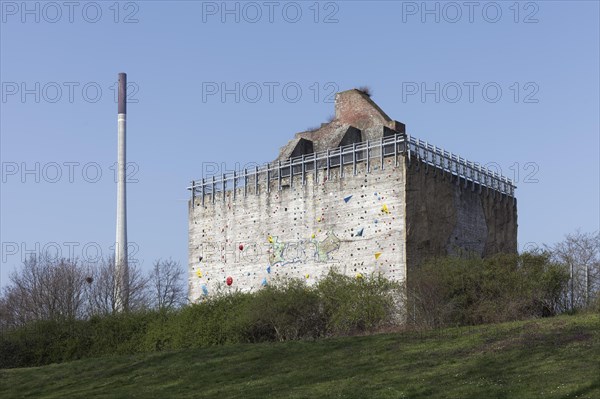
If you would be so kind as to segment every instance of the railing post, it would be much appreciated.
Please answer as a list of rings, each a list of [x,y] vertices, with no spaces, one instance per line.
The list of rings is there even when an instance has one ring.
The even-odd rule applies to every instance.
[[[314,177],[313,175],[315,186],[318,182],[318,170],[317,165],[318,167],[317,158],[317,153],[315,152],[313,152],[313,167]]]
[[[267,182],[267,193],[270,193],[270,164],[267,164],[267,176],[266,174]]]
[[[247,195],[247,182],[248,184],[247,175],[247,168],[245,168],[244,171],[244,197],[248,196]]]
[[[428,162],[429,157],[429,153],[428,149],[429,145],[427,141],[426,140],[424,149],[425,167],[425,173],[428,174],[429,170],[429,160]]]
[[[353,174],[355,177],[357,173],[356,158],[356,143],[353,143],[352,157],[353,159]]]
[[[216,182],[214,174],[212,177],[212,199],[213,205],[215,202],[215,198]]]
[[[326,157],[327,175],[327,180],[331,179],[330,178],[330,149],[327,149],[326,153]]]
[[[290,162],[289,172],[290,170],[290,188],[294,187],[293,186],[293,162],[290,158],[289,162]]]
[[[237,200],[236,199],[236,193],[237,183],[236,172],[234,169],[233,174],[233,201]]]
[[[385,150],[384,141],[384,137],[382,136],[380,140],[380,147],[381,145],[380,152],[380,156],[381,170],[384,170],[384,148]]]
[[[396,134],[394,137],[394,151],[395,167],[399,166],[398,165],[398,139],[399,135]]]
[[[191,185],[191,196],[192,204],[194,207],[195,203],[195,180],[192,180]]]
[[[205,200],[205,178],[202,178],[201,182],[202,182],[201,190],[202,196],[202,205],[204,208]]]
[[[282,183],[281,166],[281,162],[279,159],[278,164],[278,191],[281,191],[282,189]]]
[[[255,166],[255,195],[258,195],[259,193],[259,167],[257,166]]]
[[[460,161],[460,157],[456,156],[454,157],[455,161],[456,176],[458,177],[456,185],[459,185],[460,181],[461,168]]]
[[[226,175],[224,172],[222,175],[222,196],[224,204],[226,202],[225,198],[226,186]]]
[[[301,168],[301,183],[303,187],[305,184],[305,154],[303,154],[302,156],[301,163],[302,161]]]
[[[368,139],[366,142],[366,151],[367,149],[366,156],[366,168],[368,174],[370,171],[370,143]]]

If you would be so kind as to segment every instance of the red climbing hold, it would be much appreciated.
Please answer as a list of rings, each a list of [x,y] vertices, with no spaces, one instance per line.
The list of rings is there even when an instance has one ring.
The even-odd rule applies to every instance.
[[[239,246],[239,250],[242,251],[244,248],[243,244],[240,244]]]
[[[233,282],[233,278],[230,276],[229,276],[226,278],[226,282],[227,286],[231,286]]]

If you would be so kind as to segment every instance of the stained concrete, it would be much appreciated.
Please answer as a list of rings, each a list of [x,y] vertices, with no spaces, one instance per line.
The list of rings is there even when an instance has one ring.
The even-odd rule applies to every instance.
[[[426,165],[401,152],[397,155],[386,156],[382,167],[379,149],[369,151],[371,163],[358,162],[355,175],[352,164],[345,166],[342,174],[339,167],[317,170],[316,180],[312,169],[290,181],[289,171],[282,170],[281,189],[278,180],[271,180],[267,188],[266,175],[262,175],[256,188],[252,176],[246,188],[241,187],[222,193],[206,194],[189,202],[189,295],[192,302],[221,290],[254,291],[280,277],[304,278],[312,285],[332,268],[351,276],[378,274],[397,281],[410,281],[410,271],[431,257],[448,255],[467,256],[489,256],[498,252],[515,253],[517,249],[517,212],[515,199]],[[336,118],[315,131],[298,133],[281,151],[277,160],[284,162],[297,155],[305,155],[361,140],[376,140],[406,131],[404,124],[391,119],[365,94],[356,89],[336,94]],[[226,286],[227,277],[233,277],[232,286]]]

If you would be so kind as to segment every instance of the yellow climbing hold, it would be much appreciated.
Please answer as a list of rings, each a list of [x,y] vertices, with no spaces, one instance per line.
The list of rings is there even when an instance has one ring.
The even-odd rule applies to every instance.
[[[388,208],[386,204],[385,203],[382,207],[382,212],[387,213],[385,214],[389,214],[390,213]]]
[[[305,277],[307,279],[310,277],[309,274],[306,274]]]
[[[363,275],[361,273],[357,273],[356,275],[356,279],[358,280],[363,278]]]
[[[203,275],[200,269],[198,269],[197,271],[196,269],[196,275],[199,277],[197,278],[202,278],[202,274]]]
[[[311,237],[313,239],[315,239],[316,235],[314,234],[312,234]]]
[[[268,237],[268,241],[269,243],[273,243],[273,237],[269,235]]]
[[[376,252],[375,255],[375,259],[377,260],[382,254],[382,252]]]

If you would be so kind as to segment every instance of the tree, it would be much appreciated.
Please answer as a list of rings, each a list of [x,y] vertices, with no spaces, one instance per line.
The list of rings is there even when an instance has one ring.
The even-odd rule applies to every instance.
[[[87,267],[86,285],[86,295],[88,303],[87,312],[87,316],[96,315],[110,314],[118,311],[118,293],[117,286],[118,278],[114,260],[114,256]],[[130,263],[128,273],[128,284],[129,298],[128,309],[134,311],[147,308],[149,304],[147,291],[148,279],[142,273],[135,263]]]
[[[166,310],[175,308],[184,304],[186,300],[186,294],[184,286],[184,272],[181,267],[179,262],[173,261],[172,259],[164,260],[160,259],[154,262],[153,268],[150,273],[149,282],[150,299],[153,307],[159,310]]]
[[[81,317],[85,310],[85,302],[84,291],[85,277],[82,269],[77,260],[73,260],[52,258],[47,252],[38,256],[33,255],[24,261],[23,267],[11,273],[9,277],[11,284],[5,288],[1,304],[3,320],[3,326],[19,326],[31,321],[42,320],[73,319]]]
[[[564,240],[548,248],[554,260],[565,265],[569,269],[570,277],[567,296],[566,296],[568,308],[573,309],[589,307],[598,296],[600,289],[600,232],[590,233],[583,233],[579,230],[575,231],[577,232],[566,235]]]

